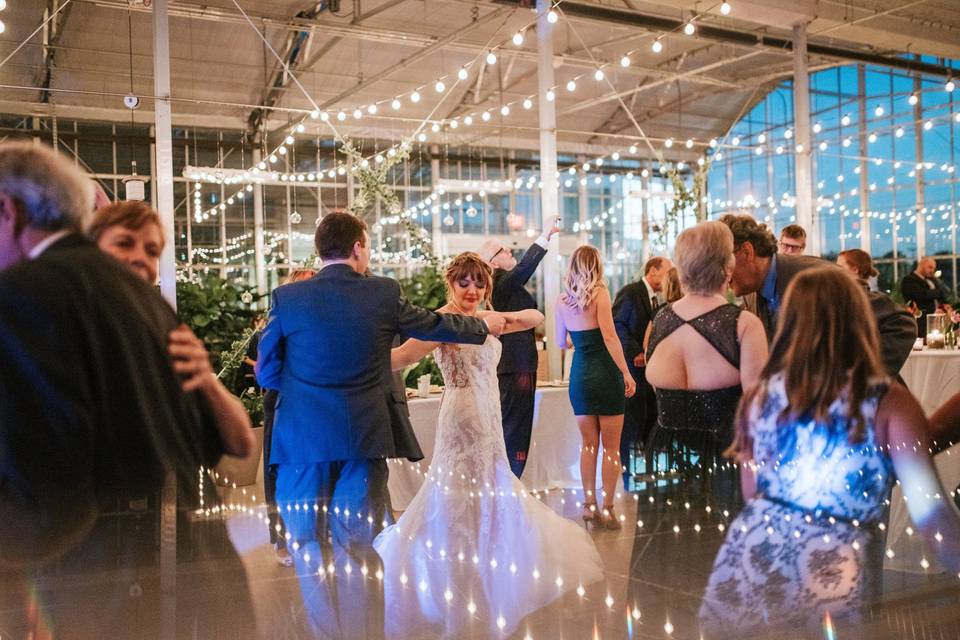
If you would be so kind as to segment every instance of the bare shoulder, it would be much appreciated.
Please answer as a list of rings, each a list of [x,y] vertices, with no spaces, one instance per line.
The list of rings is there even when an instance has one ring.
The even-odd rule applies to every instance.
[[[908,389],[899,383],[892,383],[880,401],[877,410],[876,424],[878,431],[878,438],[882,444],[893,444],[889,441],[894,437],[899,437],[905,442],[913,441],[919,439],[919,435],[927,432],[927,420],[922,408],[919,403]]]

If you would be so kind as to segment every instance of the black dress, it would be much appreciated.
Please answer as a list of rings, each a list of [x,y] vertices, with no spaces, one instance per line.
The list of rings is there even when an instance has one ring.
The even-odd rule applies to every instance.
[[[735,466],[723,458],[722,453],[732,443],[734,418],[742,392],[741,385],[709,390],[656,388],[658,419],[649,440],[647,467],[653,473],[677,472],[687,488],[698,487],[725,502],[739,502],[739,482]],[[699,333],[722,357],[739,370],[740,364],[740,348],[737,326],[741,308],[726,304],[686,321],[674,312],[671,304],[664,307],[655,317],[647,352],[648,363],[657,346],[685,323]]]

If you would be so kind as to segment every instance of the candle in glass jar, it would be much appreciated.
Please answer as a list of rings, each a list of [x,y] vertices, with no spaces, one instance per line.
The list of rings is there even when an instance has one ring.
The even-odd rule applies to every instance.
[[[945,334],[935,330],[932,332],[927,334],[926,338],[927,348],[930,349],[945,349]]]

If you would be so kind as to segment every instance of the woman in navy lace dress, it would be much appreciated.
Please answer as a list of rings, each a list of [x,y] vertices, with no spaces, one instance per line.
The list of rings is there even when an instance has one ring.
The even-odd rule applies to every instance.
[[[946,499],[924,444],[926,420],[917,402],[905,388],[887,379],[880,361],[877,332],[870,318],[867,297],[854,278],[839,270],[817,269],[801,273],[788,288],[770,358],[756,386],[745,395],[738,415],[736,440],[731,452],[750,464],[742,468],[747,506],[729,526],[727,537],[717,556],[700,613],[705,637],[728,637],[734,632],[765,626],[798,626],[821,623],[828,611],[834,620],[855,619],[874,581],[868,550],[874,542],[895,475],[901,481],[914,523],[950,571],[960,571],[960,521]]]

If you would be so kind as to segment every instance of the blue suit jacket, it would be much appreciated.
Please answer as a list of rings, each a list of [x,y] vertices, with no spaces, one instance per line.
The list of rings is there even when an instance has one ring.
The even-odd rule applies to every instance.
[[[261,387],[279,390],[272,441],[271,462],[278,464],[301,464],[343,460],[400,457],[421,458],[422,454],[400,406],[406,399],[389,385],[390,353],[396,334],[431,341],[480,344],[486,339],[487,329],[481,319],[437,314],[411,305],[402,298],[399,284],[392,279],[358,274],[347,264],[325,266],[315,278],[275,289],[271,311],[259,344],[256,372]]]

